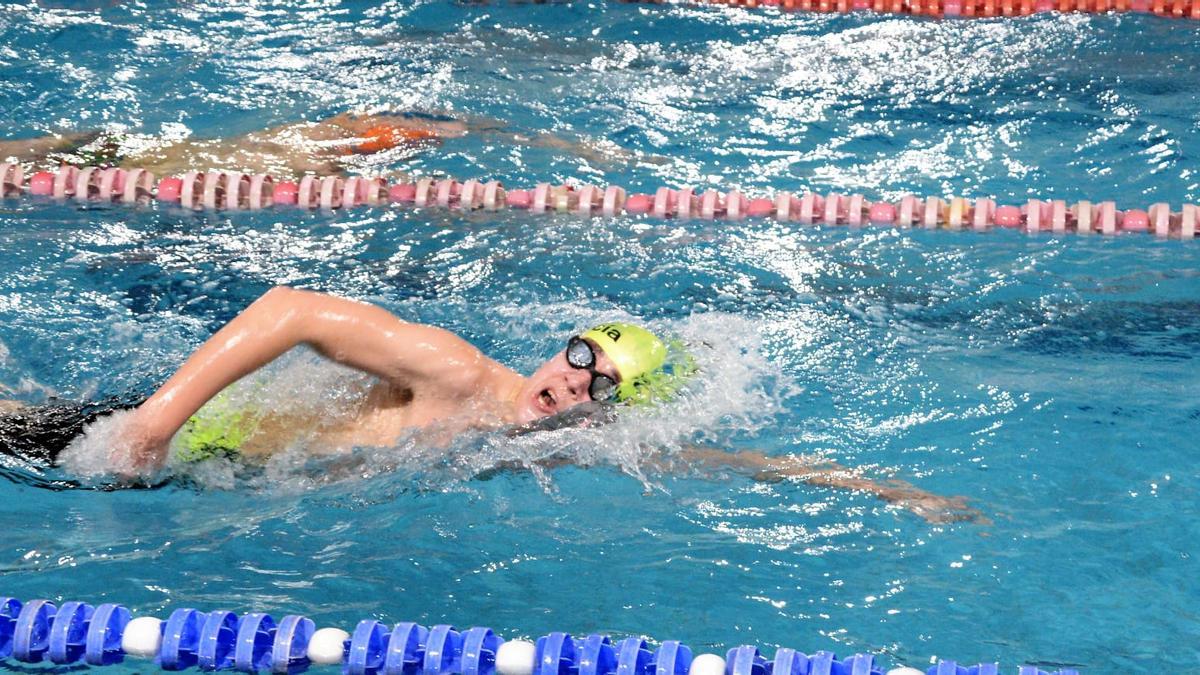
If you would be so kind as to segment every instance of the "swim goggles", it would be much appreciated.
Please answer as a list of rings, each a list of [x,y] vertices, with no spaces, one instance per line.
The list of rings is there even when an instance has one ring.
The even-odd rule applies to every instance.
[[[566,351],[566,358],[569,365],[574,368],[587,370],[592,375],[588,390],[589,395],[593,401],[608,401],[614,399],[617,393],[617,382],[610,377],[595,370],[596,360],[596,355],[590,343],[578,336],[574,336],[569,339]]]

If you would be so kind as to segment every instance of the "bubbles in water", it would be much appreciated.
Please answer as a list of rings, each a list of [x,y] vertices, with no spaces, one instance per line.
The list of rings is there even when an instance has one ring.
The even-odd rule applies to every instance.
[[[62,467],[72,475],[85,481],[93,481],[114,475],[135,475],[139,473],[126,449],[128,445],[125,436],[126,424],[133,414],[133,410],[122,410],[98,418],[84,429],[83,433],[72,441],[58,458]]]

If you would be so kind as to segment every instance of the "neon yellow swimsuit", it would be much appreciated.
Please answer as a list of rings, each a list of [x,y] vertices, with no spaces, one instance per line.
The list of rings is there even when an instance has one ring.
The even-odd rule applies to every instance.
[[[226,396],[219,394],[194,415],[187,420],[176,436],[176,458],[187,463],[201,462],[217,457],[233,459],[241,455],[241,448],[258,427],[259,417],[247,408],[235,408]]]

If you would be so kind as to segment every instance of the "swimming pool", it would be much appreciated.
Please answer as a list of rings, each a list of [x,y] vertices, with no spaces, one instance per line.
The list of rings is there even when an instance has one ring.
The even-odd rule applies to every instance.
[[[0,236],[0,383],[22,401],[145,393],[210,333],[272,284],[295,284],[379,302],[404,317],[449,327],[526,373],[580,327],[608,317],[637,316],[692,342],[706,374],[683,402],[603,429],[461,439],[449,452],[409,447],[364,453],[343,473],[291,456],[247,476],[207,466],[158,491],[53,491],[6,482],[5,594],[122,602],[148,615],[183,606],[306,613],[325,626],[367,618],[490,626],[510,638],[564,630],[676,638],[705,651],[745,644],[881,653],[883,662],[923,665],[935,657],[1136,672],[1195,669],[1196,472],[1189,462],[1198,422],[1200,315],[1197,247],[1176,241],[824,228],[775,223],[601,219],[383,210],[201,214],[7,201]],[[1198,26],[1143,16],[1053,16],[974,22],[615,4],[154,3],[81,11],[8,8],[0,57],[8,138],[112,124],[146,132],[217,136],[374,106],[465,113],[505,120],[514,130],[611,141],[644,157],[608,165],[468,136],[403,165],[409,172],[491,177],[511,183],[576,181],[855,192],[892,200],[903,193],[988,196],[1019,204],[1030,195],[1140,203],[1200,200]],[[722,475],[636,473],[643,448],[684,444],[820,455],[947,495],[966,495],[993,523],[935,525],[857,494]],[[269,398],[323,404],[353,388],[353,379],[300,355],[271,373]],[[490,460],[565,452],[601,467],[468,478]]]

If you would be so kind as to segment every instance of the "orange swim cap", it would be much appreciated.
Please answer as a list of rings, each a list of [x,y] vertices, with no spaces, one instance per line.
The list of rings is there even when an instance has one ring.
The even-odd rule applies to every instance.
[[[394,148],[402,144],[414,145],[422,142],[440,140],[439,134],[431,130],[397,126],[390,124],[378,124],[369,128],[362,136],[365,140],[354,147],[354,152],[360,154],[370,154]]]

